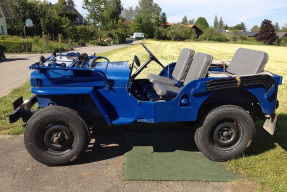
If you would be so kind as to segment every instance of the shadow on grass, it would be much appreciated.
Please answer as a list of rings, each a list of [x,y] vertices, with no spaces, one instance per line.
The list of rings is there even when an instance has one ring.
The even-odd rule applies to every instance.
[[[263,129],[263,125],[264,121],[258,121],[256,124],[256,136],[251,147],[250,148],[247,152],[248,155],[257,155],[273,149],[276,148],[276,144],[277,144],[281,147],[286,151],[287,151],[287,114],[279,114],[278,117],[277,126],[275,130],[275,134],[273,136],[271,135]]]
[[[198,151],[194,141],[194,131],[178,127],[184,127],[180,124],[174,123],[164,123],[162,124],[154,124],[132,125],[116,127],[114,126],[99,134],[95,134],[95,142],[91,143],[87,151],[78,163],[81,164],[104,160],[124,155],[127,152],[131,150],[135,146],[152,146],[155,152],[173,152],[177,150],[191,151]],[[287,114],[280,114],[278,117],[278,122],[277,127],[273,136],[266,132],[263,128],[263,121],[256,122],[257,133],[253,143],[246,153],[248,155],[257,155],[276,148],[276,143],[285,150],[287,151]]]
[[[192,151],[198,151],[193,138],[194,132],[190,130],[184,129],[175,129],[169,128],[171,124],[160,124],[150,125],[149,123],[149,128],[146,128],[146,125],[135,125],[132,127],[136,130],[131,130],[131,126],[117,127],[113,127],[109,129],[105,132],[100,134],[95,134],[95,141],[91,143],[86,152],[78,163],[79,164],[83,164],[98,161],[100,161],[120,156],[131,150],[135,146],[152,146],[155,152],[173,152],[177,150]]]

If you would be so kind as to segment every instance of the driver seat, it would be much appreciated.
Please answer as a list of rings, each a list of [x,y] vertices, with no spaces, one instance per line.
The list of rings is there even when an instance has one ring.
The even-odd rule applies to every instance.
[[[195,53],[195,51],[191,49],[185,48],[181,50],[181,52],[174,69],[173,74],[172,72],[173,79],[166,77],[153,74],[149,74],[148,77],[149,81],[154,84],[157,83],[174,86],[178,83],[182,83],[185,79],[185,77],[192,61],[192,59]]]

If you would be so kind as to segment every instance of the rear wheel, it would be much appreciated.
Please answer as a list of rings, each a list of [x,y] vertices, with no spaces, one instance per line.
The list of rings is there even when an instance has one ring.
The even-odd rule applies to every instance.
[[[245,150],[249,147],[253,138],[255,134],[255,126],[252,117],[243,109],[237,106],[229,105],[225,105],[216,108],[210,112],[208,114],[204,120],[201,127],[196,130],[195,137],[195,141],[198,147],[202,153],[210,159],[214,161],[223,161],[238,157],[243,154]]]
[[[25,145],[30,155],[38,161],[44,164],[52,166],[55,165],[59,165],[70,162],[75,160],[85,151],[86,145],[88,141],[88,129],[86,125],[82,119],[78,116],[76,112],[70,109],[62,107],[54,106],[50,106],[40,110],[40,111],[33,115],[27,124],[24,135],[24,139]]]

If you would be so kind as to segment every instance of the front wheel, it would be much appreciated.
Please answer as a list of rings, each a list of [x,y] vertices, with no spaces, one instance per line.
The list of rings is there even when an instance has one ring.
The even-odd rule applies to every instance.
[[[85,123],[80,116],[78,116],[76,112],[70,109],[63,107],[54,106],[51,106],[41,109],[34,115],[32,117],[27,124],[24,135],[24,142],[27,149],[31,156],[38,161],[44,164],[51,166],[59,165],[67,163],[76,160],[85,150],[88,139],[88,131],[87,127]]]
[[[229,105],[225,105],[216,108],[210,112],[208,114],[204,120],[201,127],[197,128],[195,135],[195,141],[198,147],[202,153],[210,159],[214,161],[224,161],[232,159],[242,155],[246,149],[250,146],[252,140],[255,134],[255,125],[251,116],[243,109],[237,106]]]

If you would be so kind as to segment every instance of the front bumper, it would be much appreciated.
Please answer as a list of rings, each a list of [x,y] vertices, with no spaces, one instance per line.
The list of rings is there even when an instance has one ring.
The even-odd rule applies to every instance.
[[[18,118],[23,118],[21,119],[25,122],[27,122],[36,111],[37,110],[30,110],[32,107],[37,101],[37,97],[38,96],[34,95],[28,99],[24,101],[22,96],[18,98],[18,99],[13,102],[14,111],[9,115],[9,119],[10,123],[14,123],[20,119]]]

